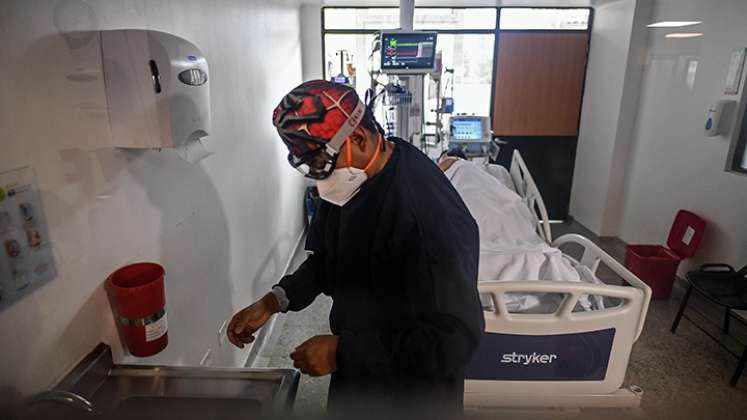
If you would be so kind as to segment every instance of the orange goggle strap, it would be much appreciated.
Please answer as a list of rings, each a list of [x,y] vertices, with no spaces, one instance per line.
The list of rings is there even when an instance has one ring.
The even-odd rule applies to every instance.
[[[382,141],[382,136],[383,135],[379,134],[379,138],[377,144],[375,148],[375,152],[371,159],[364,169],[364,171],[367,171],[370,167],[376,160],[378,156],[381,149],[380,148]]]
[[[380,133],[378,139],[376,146],[374,154],[369,162],[363,170],[366,172],[375,161],[381,149],[380,147],[382,142],[382,137]],[[348,167],[352,167],[352,155],[350,142],[349,138],[346,142],[347,155]]]
[[[346,140],[347,159],[348,167],[352,166],[352,160],[351,143],[349,139]]]

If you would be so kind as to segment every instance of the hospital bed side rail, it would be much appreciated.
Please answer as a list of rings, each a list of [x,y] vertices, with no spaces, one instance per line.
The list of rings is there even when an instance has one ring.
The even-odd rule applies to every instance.
[[[632,287],[580,282],[546,281],[487,281],[478,283],[478,289],[481,294],[488,294],[492,296],[496,308],[494,312],[488,311],[484,314],[487,321],[503,317],[513,322],[520,321],[530,328],[535,324],[566,320],[581,316],[587,318],[598,315],[606,318],[631,309],[637,301],[645,298],[641,291]],[[556,309],[549,313],[517,313],[509,311],[505,298],[506,294],[560,294],[565,296]],[[574,311],[581,297],[587,295],[601,296],[620,299],[624,302],[619,305],[589,312],[583,311]]]
[[[602,262],[631,286],[598,283],[561,281],[494,281],[478,283],[478,292],[492,296],[493,307],[484,312],[486,329],[485,334],[468,368],[465,383],[465,406],[476,408],[487,407],[615,407],[635,408],[640,405],[642,393],[639,387],[622,388],[634,343],[640,336],[646,316],[651,296],[650,288],[597,245],[580,235],[572,234],[558,237],[551,245],[558,247],[568,244],[576,244],[584,250],[579,261],[564,254],[574,266],[582,266],[595,274]],[[553,294],[563,296],[557,306],[549,307],[543,313],[511,313],[507,301],[507,295],[522,295]],[[588,311],[580,310],[578,303],[584,296],[598,296],[612,298],[620,302]],[[553,364],[554,358],[564,363]]]
[[[472,399],[490,395],[518,396],[531,394],[544,397],[556,395],[616,395],[623,385],[645,300],[644,292],[636,287],[563,281],[494,281],[478,283],[478,292],[492,296],[493,307],[484,312],[486,332],[467,371],[464,393]],[[541,313],[510,312],[506,295],[524,295],[528,294],[562,295],[559,304]],[[619,303],[605,308],[588,311],[578,309],[578,300],[587,295],[615,298]],[[519,365],[513,360],[506,361],[506,357],[515,354],[553,355],[563,363],[530,363],[529,359]],[[513,405],[511,401],[502,400],[501,405]]]
[[[581,246],[583,250],[580,260],[576,261],[564,253],[564,256],[583,266],[587,267],[595,275],[601,262],[629,285],[643,292],[644,297],[635,337],[636,342],[642,333],[651,298],[651,288],[614,258],[586,237],[578,234],[567,234],[558,238],[552,242],[552,246],[559,248],[568,244],[575,244]],[[592,294],[590,291],[586,293]]]
[[[517,193],[524,198],[533,215],[537,218],[539,224],[538,231],[539,235],[549,244],[552,240],[549,218],[546,207],[538,188],[521,155],[518,150],[513,150],[511,165],[509,172],[513,181]]]

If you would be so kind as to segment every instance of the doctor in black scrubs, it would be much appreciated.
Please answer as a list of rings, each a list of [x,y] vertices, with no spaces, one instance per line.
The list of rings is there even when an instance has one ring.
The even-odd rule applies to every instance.
[[[289,151],[288,162],[316,182],[323,201],[311,224],[306,243],[310,256],[295,272],[281,279],[266,296],[234,315],[227,332],[231,342],[240,347],[254,340],[253,334],[275,313],[304,310],[321,292],[332,297],[333,304],[329,318],[332,334],[310,337],[290,355],[298,369],[311,376],[332,375],[328,400],[330,410],[365,409],[373,405],[379,410],[409,411],[456,414],[462,410],[464,369],[477,345],[485,325],[476,286],[479,254],[478,226],[452,185],[434,163],[419,150],[399,138],[385,138],[370,112],[351,87],[320,80],[305,82],[285,96],[274,112],[273,122]]]

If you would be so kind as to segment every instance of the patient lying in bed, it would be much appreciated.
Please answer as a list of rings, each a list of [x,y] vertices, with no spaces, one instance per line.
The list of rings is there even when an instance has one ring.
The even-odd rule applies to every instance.
[[[439,165],[457,190],[478,224],[480,239],[479,281],[513,281],[536,280],[571,281],[589,281],[598,282],[591,273],[579,272],[562,254],[560,250],[551,246],[542,240],[536,231],[537,221],[522,198],[496,177],[484,169],[483,165],[460,159],[447,157],[440,160]],[[506,296],[508,308],[511,312],[529,312],[540,311],[548,302],[537,295],[518,295]],[[580,305],[587,310],[592,309],[592,302],[586,297],[579,300]]]

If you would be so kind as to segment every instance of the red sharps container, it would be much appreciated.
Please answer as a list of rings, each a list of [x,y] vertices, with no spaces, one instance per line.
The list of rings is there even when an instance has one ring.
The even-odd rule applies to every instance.
[[[164,281],[165,271],[159,264],[145,262],[128,265],[120,268],[107,278],[106,283],[125,345],[131,354],[138,357],[145,357],[157,354],[167,346],[168,342]]]
[[[653,299],[669,299],[680,262],[685,259],[694,256],[702,239],[706,225],[706,221],[693,213],[685,210],[680,210],[677,215],[671,228],[667,243],[668,247],[660,245],[628,245],[626,249],[625,264],[634,274],[651,287]]]

